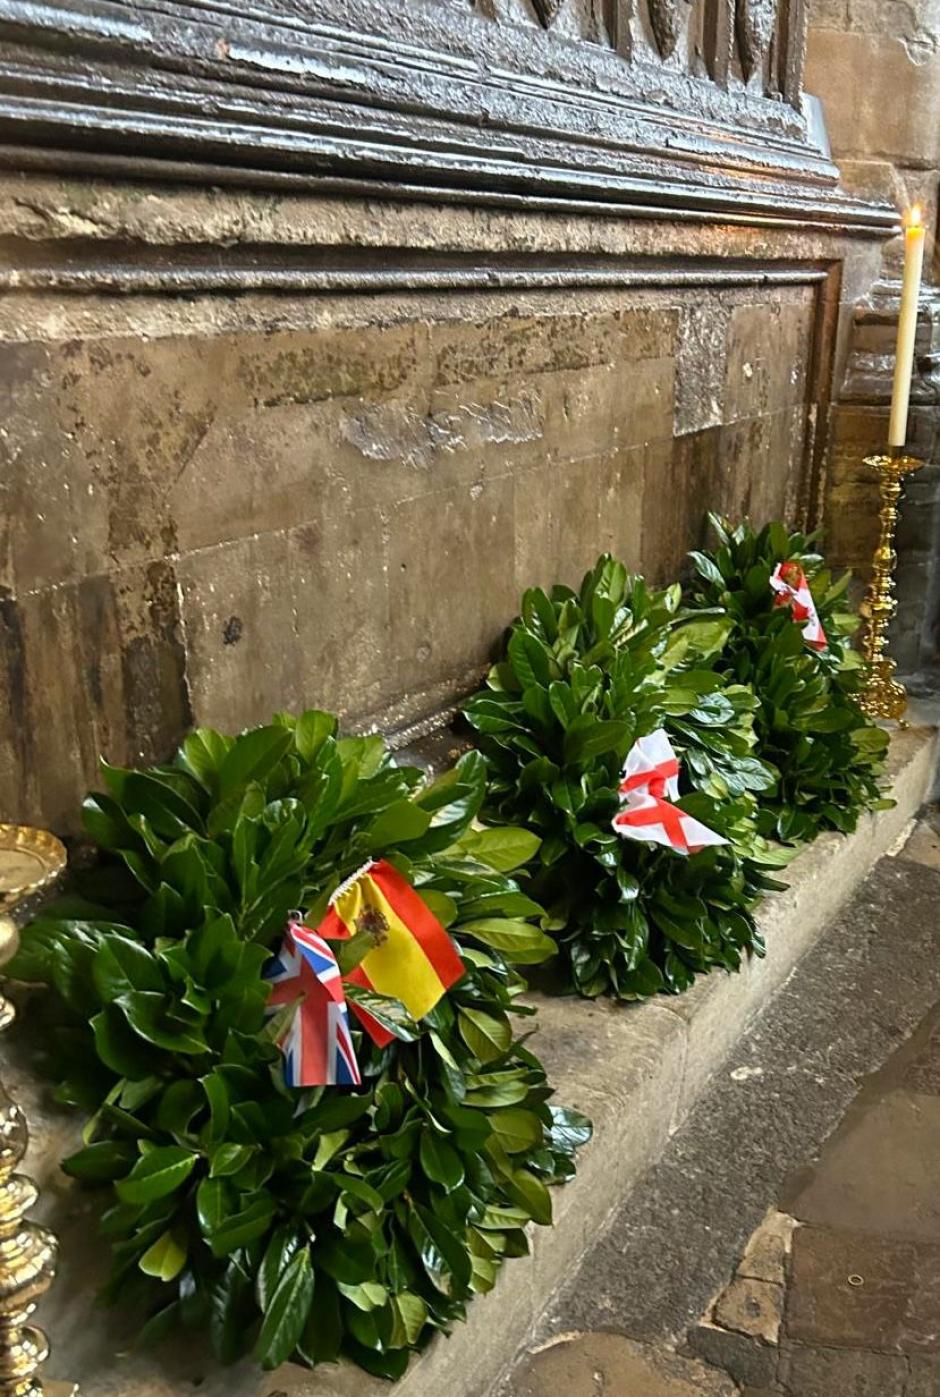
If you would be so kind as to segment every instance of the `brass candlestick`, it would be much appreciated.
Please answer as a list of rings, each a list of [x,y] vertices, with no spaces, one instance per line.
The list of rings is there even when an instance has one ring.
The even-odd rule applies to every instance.
[[[48,1355],[48,1344],[42,1331],[29,1322],[37,1304],[55,1276],[56,1242],[51,1232],[24,1218],[39,1197],[35,1183],[16,1170],[26,1151],[29,1136],[24,1114],[0,1084],[0,1397],[52,1397],[53,1389],[62,1394],[76,1391],[70,1385],[52,1384],[45,1388],[36,1372]],[[46,831],[0,824],[0,966],[12,957],[18,944],[18,929],[8,911],[55,879],[65,866],[66,854],[62,844]],[[7,1028],[14,1018],[13,1006],[0,995],[0,1029]]]
[[[862,647],[866,669],[864,685],[858,699],[859,705],[870,718],[901,720],[908,701],[906,690],[894,677],[895,661],[886,655],[888,626],[896,608],[893,574],[896,562],[894,539],[903,478],[921,467],[923,462],[892,448],[889,454],[866,458],[865,464],[877,472],[880,492],[880,537],[873,561],[872,575],[861,611],[866,623]]]

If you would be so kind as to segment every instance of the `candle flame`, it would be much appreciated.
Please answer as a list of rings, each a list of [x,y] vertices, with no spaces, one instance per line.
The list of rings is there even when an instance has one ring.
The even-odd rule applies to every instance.
[[[909,210],[906,221],[907,228],[918,228],[922,225],[923,219],[923,212],[922,207],[919,203],[915,203]]]

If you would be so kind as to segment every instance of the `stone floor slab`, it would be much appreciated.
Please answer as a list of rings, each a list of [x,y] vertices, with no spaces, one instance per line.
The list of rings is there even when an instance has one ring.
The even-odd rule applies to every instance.
[[[782,1354],[779,1373],[781,1389],[790,1397],[910,1397],[908,1386],[909,1368],[906,1358],[868,1352],[844,1351],[789,1345]]]
[[[940,1096],[940,1011],[929,1019],[917,1036],[917,1041],[911,1045],[911,1050],[898,1065],[897,1085],[916,1093]]]
[[[687,1349],[714,1367],[727,1371],[734,1380],[746,1386],[762,1387],[771,1385],[776,1379],[779,1354],[776,1346],[767,1344],[751,1336],[724,1329],[709,1323],[701,1323],[688,1334]]]
[[[743,1257],[737,1268],[737,1276],[771,1282],[781,1286],[785,1280],[787,1259],[790,1253],[794,1220],[791,1215],[772,1208],[749,1240]]]
[[[882,1237],[866,1233],[807,1226],[794,1233],[791,1278],[786,1304],[785,1325],[788,1338],[812,1346],[895,1352],[940,1351],[940,1244]]]
[[[766,1281],[736,1276],[718,1299],[714,1308],[714,1320],[720,1327],[760,1339],[769,1344],[777,1343],[782,1315],[783,1289],[781,1285]]]
[[[924,1096],[897,1089],[851,1113],[843,1128],[827,1145],[807,1184],[785,1206],[800,1221],[877,1233],[940,1240],[940,1190],[937,1173],[940,1156],[940,1096]]]
[[[940,1360],[934,1356],[913,1356],[908,1359],[909,1369],[909,1376],[904,1392],[904,1397],[940,1397]]]
[[[514,1376],[508,1397],[736,1397],[739,1390],[729,1377],[695,1360],[687,1359],[636,1343],[620,1335],[599,1332],[564,1339],[532,1355]]]
[[[918,821],[903,847],[899,852],[899,856],[913,860],[934,868],[940,869],[940,817],[932,811],[928,816]]]

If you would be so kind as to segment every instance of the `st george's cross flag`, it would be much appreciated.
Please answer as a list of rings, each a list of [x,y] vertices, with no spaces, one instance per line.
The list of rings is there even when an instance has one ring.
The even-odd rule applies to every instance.
[[[695,853],[707,846],[723,845],[730,842],[672,803],[679,795],[678,780],[679,762],[664,730],[660,729],[647,736],[637,739],[627,757],[619,790],[624,806],[613,818],[612,828],[624,838],[663,845],[683,855]]]
[[[778,564],[770,578],[770,585],[776,594],[775,606],[790,605],[794,623],[803,623],[802,633],[806,644],[817,651],[827,648],[827,639],[819,618],[805,573],[798,563],[790,561]]]
[[[271,987],[266,1008],[269,1015],[292,1004],[296,1006],[290,1021],[277,1041],[284,1055],[284,1073],[286,1086],[307,1087],[321,1085],[360,1085],[361,1078],[350,1032],[347,1007],[339,968],[332,950],[323,938],[306,926],[296,916],[289,921],[280,950],[268,962],[263,972]]]
[[[345,978],[350,983],[399,1000],[415,1021],[425,1016],[465,971],[459,953],[441,923],[407,880],[386,860],[370,861],[337,888],[317,932],[328,941],[347,938],[362,931],[371,935],[375,945]],[[351,1001],[353,1011],[377,1046],[384,1047],[394,1036],[363,1008]]]

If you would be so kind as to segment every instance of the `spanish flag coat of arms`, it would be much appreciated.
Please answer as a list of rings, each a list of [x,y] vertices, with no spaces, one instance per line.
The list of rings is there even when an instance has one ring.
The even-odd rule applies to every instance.
[[[316,932],[326,940],[342,940],[364,931],[374,940],[374,947],[345,978],[349,982],[400,1001],[416,1021],[428,1013],[465,971],[461,959],[447,932],[421,897],[389,862],[382,860],[368,863],[334,892],[328,911]],[[350,1007],[378,1047],[384,1047],[394,1036],[362,1008],[351,1001]]]

